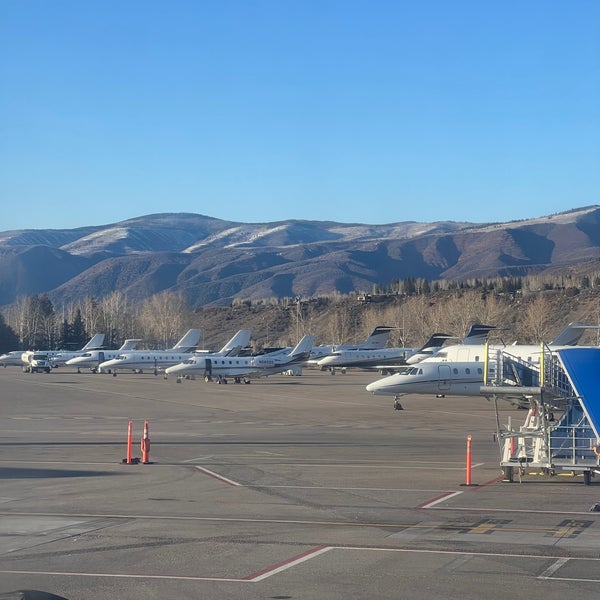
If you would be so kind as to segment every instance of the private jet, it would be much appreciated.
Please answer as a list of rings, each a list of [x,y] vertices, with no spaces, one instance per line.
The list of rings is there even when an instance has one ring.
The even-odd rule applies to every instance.
[[[61,350],[48,352],[49,358],[52,365],[54,367],[64,366],[69,359],[79,356],[89,350],[99,349],[104,345],[105,333],[97,333],[79,350],[73,351]]]
[[[142,340],[138,338],[126,339],[120,348],[115,350],[90,350],[68,360],[64,363],[68,366],[76,366],[79,374],[82,367],[89,368],[92,372],[96,373],[100,364],[107,361],[115,358],[121,354],[131,350],[135,350],[137,346]]]
[[[204,354],[194,349],[199,340],[200,330],[196,329],[188,332],[173,348],[165,350],[133,350],[121,353],[116,358],[100,363],[98,369],[102,372],[111,372],[114,376],[118,371],[129,370],[139,373],[146,371],[152,371],[156,375],[158,371],[183,362],[197,354]],[[224,354],[237,351],[248,346],[251,335],[250,330],[239,330],[219,352]]]
[[[50,361],[52,366],[56,367],[65,363],[68,359],[85,352],[89,349],[101,347],[104,341],[105,334],[97,333],[79,350],[72,351],[64,350],[60,350],[44,351]],[[22,357],[24,353],[21,349],[16,351],[11,351],[0,356],[0,365],[5,366],[23,366],[25,363]]]
[[[236,356],[200,355],[192,357],[180,364],[169,367],[164,371],[166,375],[188,376],[195,373],[201,373],[207,382],[215,378],[220,383],[227,383],[227,377],[232,377],[235,383],[250,383],[251,378],[256,378],[289,371],[299,374],[299,370],[303,364],[309,357],[314,340],[314,336],[305,335],[293,349],[281,349],[263,354],[259,354],[252,356]]]
[[[398,398],[406,394],[424,394],[444,397],[449,395],[478,396],[484,383],[504,379],[505,372],[500,372],[501,367],[511,369],[510,378],[522,385],[531,385],[532,372],[527,366],[538,366],[544,354],[544,344],[520,345],[515,343],[509,346],[496,344],[457,344],[440,349],[437,353],[402,371],[371,383],[365,389],[375,395],[395,396],[394,407],[401,410]],[[579,323],[571,323],[555,338],[547,346],[547,350],[552,351],[576,345],[586,329],[597,328]]]
[[[355,345],[345,345],[325,344],[312,347],[310,358],[306,361],[305,366],[310,367],[318,367],[318,361],[332,354],[337,351],[354,350],[372,350],[385,348],[389,338],[392,327],[382,326],[377,326],[362,343]],[[321,369],[325,370],[326,366]]]

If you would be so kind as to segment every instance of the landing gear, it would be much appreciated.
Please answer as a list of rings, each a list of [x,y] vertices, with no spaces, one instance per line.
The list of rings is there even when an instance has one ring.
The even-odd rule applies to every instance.
[[[403,410],[403,408],[398,398],[399,397],[395,397],[393,406],[395,410]]]

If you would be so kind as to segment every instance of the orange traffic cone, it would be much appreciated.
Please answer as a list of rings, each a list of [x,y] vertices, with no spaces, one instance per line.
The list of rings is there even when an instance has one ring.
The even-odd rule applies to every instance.
[[[143,436],[141,440],[142,462],[144,464],[149,464],[150,442],[148,431],[148,421],[146,420],[144,424]]]

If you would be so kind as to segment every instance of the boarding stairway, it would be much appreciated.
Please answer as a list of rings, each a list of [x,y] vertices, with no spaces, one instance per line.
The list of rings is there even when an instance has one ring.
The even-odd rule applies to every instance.
[[[493,356],[487,356],[488,366],[486,372],[490,378],[481,388],[481,394],[494,401],[497,419],[497,433],[501,454],[501,465],[508,481],[512,481],[515,473],[521,477],[527,473],[549,475],[563,474],[582,475],[586,484],[590,484],[590,478],[600,473],[600,366],[600,347],[575,347],[553,351],[542,345],[537,362],[528,362],[505,351],[496,351]],[[509,416],[507,425],[501,426],[498,410],[498,399],[503,399],[528,410],[522,426],[514,427]]]

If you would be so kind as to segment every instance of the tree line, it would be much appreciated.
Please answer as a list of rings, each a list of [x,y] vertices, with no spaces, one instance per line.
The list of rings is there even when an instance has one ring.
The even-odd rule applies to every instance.
[[[132,303],[122,292],[116,291],[101,299],[91,297],[56,308],[46,294],[23,297],[0,312],[0,352],[21,349],[76,349],[82,347],[95,332],[105,333],[105,346],[115,348],[128,338],[143,338],[144,348],[169,348],[190,326],[203,329],[203,342],[210,348],[223,341],[223,331],[229,326],[231,335],[239,328],[251,328],[259,346],[294,344],[302,334],[309,333],[317,335],[317,343],[356,343],[362,341],[375,326],[384,324],[393,327],[390,344],[396,346],[418,346],[434,332],[443,332],[460,337],[475,322],[497,325],[498,329],[494,334],[509,343],[517,338],[521,343],[547,341],[569,322],[575,320],[600,325],[600,272],[578,276],[570,275],[514,277],[469,280],[464,282],[434,281],[412,278],[394,281],[387,286],[373,288],[370,293],[332,294],[328,296],[237,300],[227,307],[191,307],[181,293],[161,292],[139,303]]]

